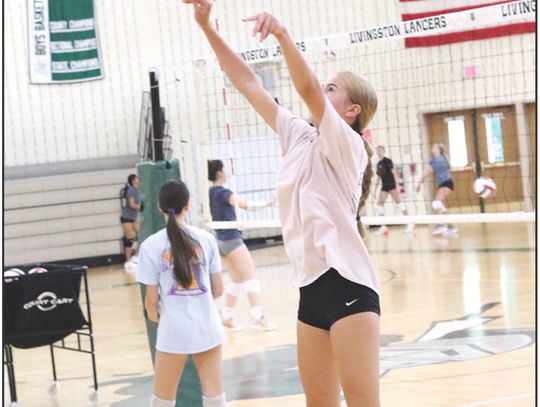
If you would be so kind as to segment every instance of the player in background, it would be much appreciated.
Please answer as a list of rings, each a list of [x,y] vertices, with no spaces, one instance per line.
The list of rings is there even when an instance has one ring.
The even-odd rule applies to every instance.
[[[450,163],[448,157],[446,156],[444,144],[436,143],[432,145],[431,152],[432,157],[425,169],[423,174],[416,187],[416,191],[420,192],[422,185],[427,178],[434,174],[437,187],[432,205],[434,212],[438,215],[448,213],[448,203],[447,199],[454,189],[454,183],[450,171]],[[451,224],[446,225],[438,224],[432,233],[436,236],[440,235],[457,233],[459,229]]]
[[[375,208],[377,216],[385,216],[384,204],[389,194],[397,206],[404,216],[409,215],[405,205],[402,201],[398,187],[398,177],[393,163],[391,159],[385,156],[385,149],[382,145],[376,146],[376,153],[379,158],[376,171],[377,177],[375,189],[376,191],[380,183],[382,189],[380,190]],[[379,229],[374,233],[378,235],[388,235],[388,229],[386,225],[381,225]],[[415,224],[408,224],[403,231],[405,233],[414,233],[415,229]]]
[[[260,295],[260,282],[256,277],[254,262],[248,249],[243,240],[242,232],[237,229],[216,230],[218,245],[226,270],[230,273],[231,281],[227,288],[225,304],[221,314],[224,326],[230,331],[238,331],[243,328],[234,321],[234,308],[240,296],[245,293],[248,299],[252,321],[250,328],[255,330],[266,331],[275,329],[275,325],[267,320],[263,312]],[[236,221],[236,206],[245,210],[256,210],[271,206],[274,202],[247,202],[224,186],[227,179],[223,162],[219,160],[209,160],[208,165],[208,178],[212,183],[209,192],[210,209],[213,221]]]

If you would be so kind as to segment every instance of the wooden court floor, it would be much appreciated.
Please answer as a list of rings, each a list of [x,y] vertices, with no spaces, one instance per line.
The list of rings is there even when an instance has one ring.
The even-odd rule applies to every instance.
[[[381,282],[382,325],[381,330],[381,387],[382,407],[468,407],[477,406],[506,407],[527,407],[535,405],[535,284],[535,230],[533,224],[493,224],[489,225],[461,225],[458,237],[433,238],[428,227],[420,227],[414,237],[403,235],[400,229],[392,229],[388,237],[370,236],[367,242]],[[267,316],[279,326],[275,332],[261,333],[247,331],[230,334],[224,349],[225,385],[231,407],[262,406],[294,407],[304,405],[295,356],[295,319],[298,296],[296,290],[288,286],[289,265],[281,246],[252,251],[262,284],[264,304]],[[99,387],[99,406],[147,407],[152,387],[152,368],[146,335],[139,288],[118,266],[90,270],[91,301],[94,323]],[[57,363],[61,384],[57,398],[49,397],[47,390],[52,378],[48,348],[13,351],[19,399],[23,407],[84,406],[92,383],[90,359],[87,355],[59,350]],[[247,302],[243,299],[238,306],[238,320],[246,326],[249,321]],[[7,379],[4,374],[4,405],[10,405]]]

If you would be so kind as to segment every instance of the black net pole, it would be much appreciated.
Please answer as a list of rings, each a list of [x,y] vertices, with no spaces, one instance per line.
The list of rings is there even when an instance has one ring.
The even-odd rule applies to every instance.
[[[163,161],[163,132],[161,116],[161,110],[159,92],[159,72],[156,68],[149,69],[150,83],[151,107],[152,111],[153,139],[154,161]]]
[[[480,152],[478,132],[477,111],[473,109],[472,114],[472,119],[473,137],[475,157],[475,167],[476,177],[480,177],[482,173],[482,168]],[[480,209],[481,213],[485,213],[485,209],[484,202],[483,198],[479,197],[479,201]]]

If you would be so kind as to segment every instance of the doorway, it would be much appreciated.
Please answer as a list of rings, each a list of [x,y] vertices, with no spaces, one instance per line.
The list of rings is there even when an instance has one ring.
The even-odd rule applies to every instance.
[[[502,212],[522,210],[523,195],[515,109],[512,105],[486,108],[426,114],[430,145],[434,143],[442,143],[446,146],[451,166],[451,172],[455,187],[454,193],[450,195],[448,202],[450,208],[457,207],[459,213],[482,212]],[[495,197],[481,199],[473,191],[474,180],[480,175],[492,178],[498,187]]]

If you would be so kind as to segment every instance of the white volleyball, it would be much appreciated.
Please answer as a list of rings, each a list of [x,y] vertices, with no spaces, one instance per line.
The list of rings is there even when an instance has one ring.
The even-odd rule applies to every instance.
[[[496,192],[497,188],[495,183],[490,177],[481,176],[474,181],[473,188],[475,193],[482,198],[488,198],[494,196]]]

